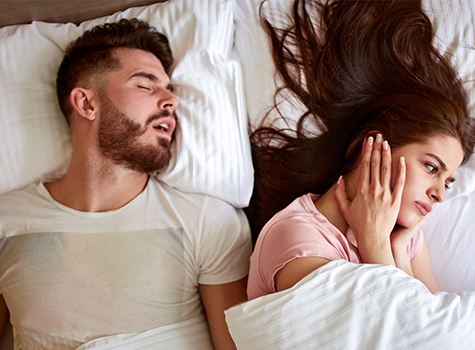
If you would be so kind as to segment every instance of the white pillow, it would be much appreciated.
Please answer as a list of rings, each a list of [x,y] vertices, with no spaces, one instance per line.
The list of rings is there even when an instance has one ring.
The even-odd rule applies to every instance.
[[[475,264],[474,245],[472,236],[474,232],[473,215],[475,208],[475,155],[469,162],[458,170],[455,183],[447,195],[447,201],[439,206],[431,215],[424,230],[435,277],[442,290],[450,291],[475,290],[475,269],[469,269]],[[260,123],[265,114],[273,104],[273,98],[275,90],[275,69],[270,52],[270,43],[258,20],[258,9],[262,0],[250,0],[235,2],[236,48],[242,62],[250,124],[254,127]],[[434,25],[436,37],[436,44],[441,52],[448,57],[457,68],[468,92],[471,111],[475,113],[475,25],[475,2],[469,1],[423,0],[423,7]],[[281,26],[287,24],[293,0],[273,0],[266,3],[265,10],[266,16],[273,25]],[[294,97],[289,103],[284,103],[282,109],[287,117],[297,119],[302,113]],[[277,115],[273,110],[268,121],[273,122]]]
[[[262,122],[264,117],[270,112],[265,121],[266,125],[273,123],[282,127],[286,127],[276,110],[270,110],[274,103],[274,96],[276,89],[276,81],[279,86],[282,80],[275,73],[275,69],[270,50],[270,43],[259,21],[259,7],[262,0],[235,1],[235,21],[236,31],[235,44],[237,52],[242,62],[249,120],[251,128],[255,129]],[[294,0],[273,0],[265,2],[265,10],[266,18],[275,26],[285,28]],[[294,96],[286,95],[283,99],[279,99],[279,108],[283,115],[288,118],[291,126],[305,110],[301,103]]]
[[[182,126],[178,131],[173,150],[174,156],[171,165],[158,177],[168,184],[183,191],[203,193],[220,198],[238,207],[247,206],[252,191],[253,173],[247,129],[247,121],[241,69],[234,47],[233,0],[175,0],[170,2],[134,8],[106,17],[84,22],[79,25],[34,22],[30,25],[23,25],[0,28],[0,194],[26,186],[42,177],[62,175],[66,170],[71,152],[71,145],[68,127],[59,109],[55,92],[56,73],[63,55],[62,51],[69,42],[97,24],[116,21],[122,18],[139,18],[151,24],[168,37],[175,59],[175,65],[172,78],[180,105],[177,112]]]

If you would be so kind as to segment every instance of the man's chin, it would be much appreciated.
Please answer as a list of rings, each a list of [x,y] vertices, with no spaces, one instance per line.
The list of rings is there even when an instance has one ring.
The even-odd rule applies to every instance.
[[[148,173],[152,175],[155,175],[162,172],[166,170],[170,164],[170,161],[167,162],[167,163],[156,167],[156,169]]]
[[[122,165],[131,170],[141,173],[150,174],[154,174],[167,168],[170,164],[172,155],[170,149],[166,148],[162,148],[159,150],[159,154],[157,154],[157,150],[155,147],[151,147],[147,149],[142,149],[138,152],[131,152],[127,154],[128,155],[117,162],[117,163]]]

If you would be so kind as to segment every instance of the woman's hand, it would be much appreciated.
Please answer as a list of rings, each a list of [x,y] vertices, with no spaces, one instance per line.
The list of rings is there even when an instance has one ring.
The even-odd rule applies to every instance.
[[[350,201],[347,196],[345,182],[340,178],[335,191],[335,195],[341,211],[356,237],[360,254],[362,261],[368,263],[395,264],[392,252],[390,237],[398,216],[405,179],[405,168],[404,159],[400,158],[394,189],[391,189],[391,152],[388,143],[382,141],[382,135],[378,134],[374,143],[370,136],[363,145],[362,160],[357,173],[358,183],[354,198]]]
[[[408,228],[403,227],[396,225],[390,237],[391,241],[391,245],[393,248],[393,250],[396,249],[406,250],[408,245],[410,241],[415,235],[418,232],[422,229],[428,219],[429,215],[425,215],[427,216],[422,217],[414,227]]]
[[[422,228],[428,219],[429,215],[422,217],[414,227],[408,228],[402,227],[397,225],[391,234],[390,238],[392,251],[396,266],[406,272],[409,276],[414,276],[411,263],[409,256],[407,252],[407,247],[410,241]]]

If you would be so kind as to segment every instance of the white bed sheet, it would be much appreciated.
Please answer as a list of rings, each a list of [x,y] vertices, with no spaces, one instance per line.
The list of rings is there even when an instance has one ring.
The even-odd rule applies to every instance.
[[[231,308],[225,312],[228,327],[238,349],[247,350],[315,349],[324,350],[408,350],[463,350],[475,349],[475,292],[462,292],[455,294],[440,292],[433,295],[420,281],[410,277],[401,270],[389,265],[354,264],[343,260],[331,262],[308,275],[292,288],[281,292],[264,296]]]

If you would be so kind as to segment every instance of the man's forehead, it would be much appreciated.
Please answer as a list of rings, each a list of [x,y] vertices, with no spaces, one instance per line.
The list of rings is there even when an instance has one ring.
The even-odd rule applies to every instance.
[[[155,74],[160,73],[160,77],[164,75],[168,77],[162,64],[158,57],[156,57],[152,52],[134,48],[120,47],[113,50],[116,58],[120,61],[123,68],[129,70],[141,70],[146,69],[153,71]]]

